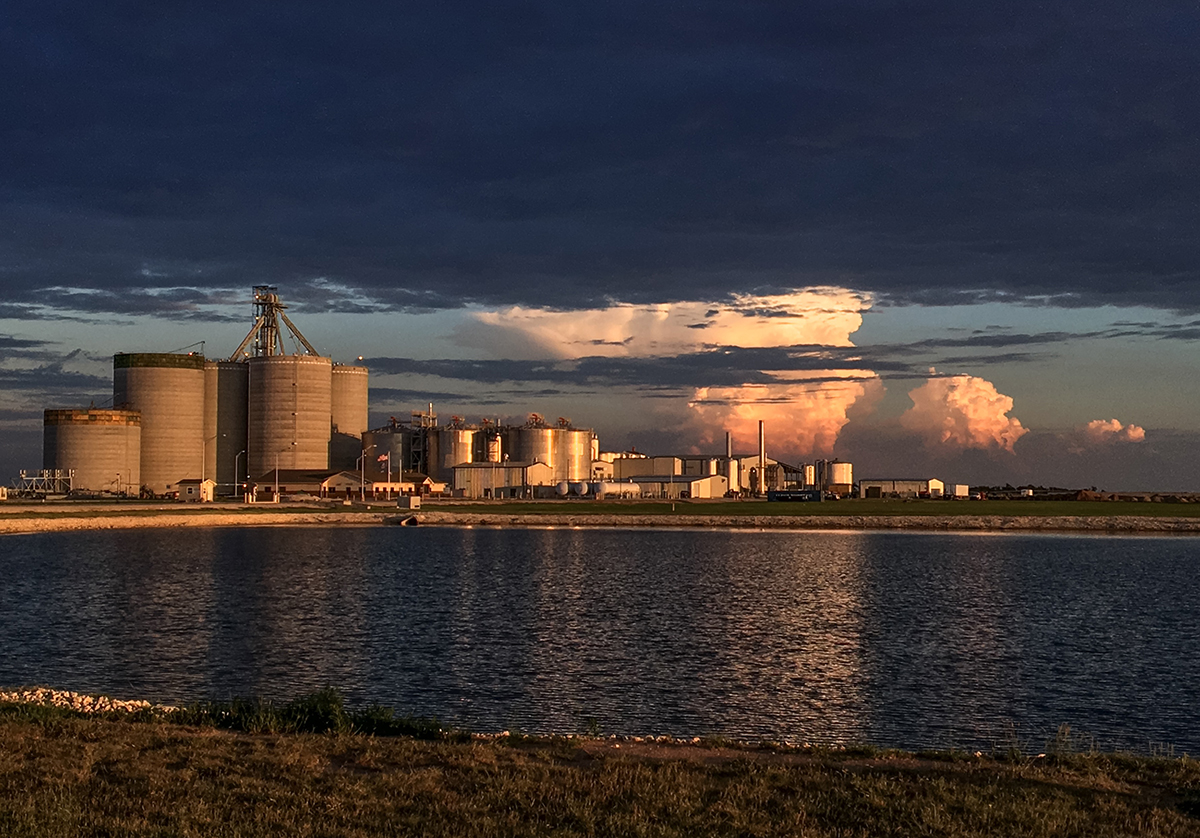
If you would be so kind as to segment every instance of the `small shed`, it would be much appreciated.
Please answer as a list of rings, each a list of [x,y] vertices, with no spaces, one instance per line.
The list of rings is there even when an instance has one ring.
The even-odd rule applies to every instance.
[[[172,490],[178,493],[178,499],[185,502],[213,502],[215,495],[216,482],[209,478],[202,479],[187,479],[181,480],[171,486]]]

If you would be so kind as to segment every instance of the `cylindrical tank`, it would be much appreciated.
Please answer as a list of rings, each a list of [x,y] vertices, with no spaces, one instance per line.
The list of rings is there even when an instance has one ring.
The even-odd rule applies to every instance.
[[[162,494],[179,480],[211,476],[203,473],[204,467],[205,360],[202,355],[159,353],[122,353],[114,356],[114,408],[140,411],[141,417],[140,484],[155,494]]]
[[[568,470],[560,467],[560,453],[562,447],[558,440],[563,431],[557,428],[535,427],[508,428],[503,446],[509,453],[510,461],[527,463],[540,462],[552,468],[551,480],[556,483],[570,478]]]
[[[588,495],[589,491],[589,484],[585,482],[569,482],[568,484],[570,492],[582,497]]]
[[[128,410],[66,409],[46,409],[44,413],[43,469],[74,469],[73,488],[87,491],[137,495],[140,487],[141,415],[136,411]]]
[[[570,492],[570,484],[566,481],[559,481],[556,487],[556,492],[559,497],[566,497]]]
[[[589,485],[597,500],[615,497],[641,497],[641,485],[634,483],[600,482],[596,482]]]
[[[480,432],[476,429],[451,426],[429,429],[427,437],[427,463],[429,474],[435,481],[448,482],[453,481],[453,466],[474,462],[475,437]]]
[[[569,428],[559,430],[556,441],[559,448],[557,455],[558,467],[564,471],[564,478],[570,481],[586,481],[591,475],[592,445],[593,431]]]
[[[853,473],[852,464],[847,462],[833,462],[829,464],[829,485],[853,485]]]
[[[260,478],[277,468],[323,470],[329,468],[329,448],[331,433],[331,359],[309,355],[251,357],[249,362],[248,441],[249,472],[253,480]]]
[[[352,469],[363,448],[361,435],[368,427],[368,368],[360,366],[333,365],[331,372],[331,423],[330,468],[341,469]]]
[[[204,476],[216,480],[218,494],[238,494],[237,488],[246,478],[248,398],[248,366],[245,362],[208,360],[205,364]]]
[[[500,432],[494,428],[490,427],[477,431],[475,438],[476,449],[474,462],[502,462],[503,445]]]
[[[390,467],[393,480],[398,480],[403,471],[412,471],[412,452],[413,430],[406,427],[388,426],[377,429],[363,432],[361,441],[362,451],[367,453],[367,472],[380,474]],[[390,461],[380,462],[378,457],[390,454]]]

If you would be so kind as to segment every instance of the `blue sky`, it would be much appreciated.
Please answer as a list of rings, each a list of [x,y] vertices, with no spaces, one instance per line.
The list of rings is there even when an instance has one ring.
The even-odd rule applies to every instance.
[[[250,285],[277,284],[307,336],[338,360],[371,359],[374,418],[402,414],[434,399],[443,415],[566,415],[597,430],[606,446],[701,451],[765,418],[777,454],[795,460],[834,455],[855,461],[859,475],[934,475],[957,481],[1199,490],[1200,426],[1192,358],[1200,333],[1199,11],[1176,5],[902,2],[611,4],[459,4],[383,9],[374,4],[45,5],[17,1],[0,12],[0,275],[0,475],[40,465],[40,409],[104,399],[113,351],[170,350],[204,339],[210,357],[230,352],[248,328]]]

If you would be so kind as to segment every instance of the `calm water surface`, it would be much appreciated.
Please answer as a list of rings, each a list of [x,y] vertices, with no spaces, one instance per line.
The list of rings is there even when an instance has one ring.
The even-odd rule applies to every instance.
[[[483,730],[582,731],[594,721],[606,732],[868,743],[902,747],[984,747],[1014,738],[1035,750],[1062,722],[1094,736],[1100,748],[1200,750],[1200,581],[1200,540],[1185,538],[643,530],[341,529],[239,528],[48,534],[0,538],[0,684],[41,684],[170,702],[249,695],[284,698],[336,684],[354,701],[375,702]]]

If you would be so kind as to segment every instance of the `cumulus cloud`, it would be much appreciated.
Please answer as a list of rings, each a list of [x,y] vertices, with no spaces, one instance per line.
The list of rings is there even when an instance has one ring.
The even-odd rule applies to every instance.
[[[1013,399],[997,391],[994,384],[984,379],[967,375],[930,378],[927,382],[909,393],[914,405],[900,417],[900,423],[906,429],[922,436],[929,447],[942,447],[1013,450],[1014,445],[1027,431],[1016,418],[1006,415],[1013,407]]]
[[[850,336],[862,325],[862,313],[871,306],[868,296],[844,288],[818,287],[772,296],[735,295],[730,302],[717,303],[698,301],[640,305],[617,303],[605,308],[565,311],[515,306],[499,310],[474,312],[471,324],[458,330],[453,338],[461,345],[537,358],[638,357],[673,355],[719,346],[754,348],[802,345],[850,346]]]
[[[1121,442],[1134,443],[1139,443],[1145,440],[1145,431],[1142,427],[1132,424],[1125,425],[1115,418],[1106,420],[1094,420],[1086,424],[1081,430],[1085,439],[1092,444],[1104,444]]]
[[[756,447],[758,421],[764,421],[770,450],[775,457],[799,457],[831,454],[840,432],[847,422],[849,408],[866,398],[876,398],[882,392],[882,383],[871,373],[866,371],[845,377],[826,378],[819,372],[792,374],[793,381],[714,388],[697,388],[689,407],[698,426],[696,430],[700,450],[712,451],[722,444],[724,431],[730,431],[737,450],[748,451]],[[775,373],[783,378],[788,373]],[[846,375],[827,373],[832,376]]]

